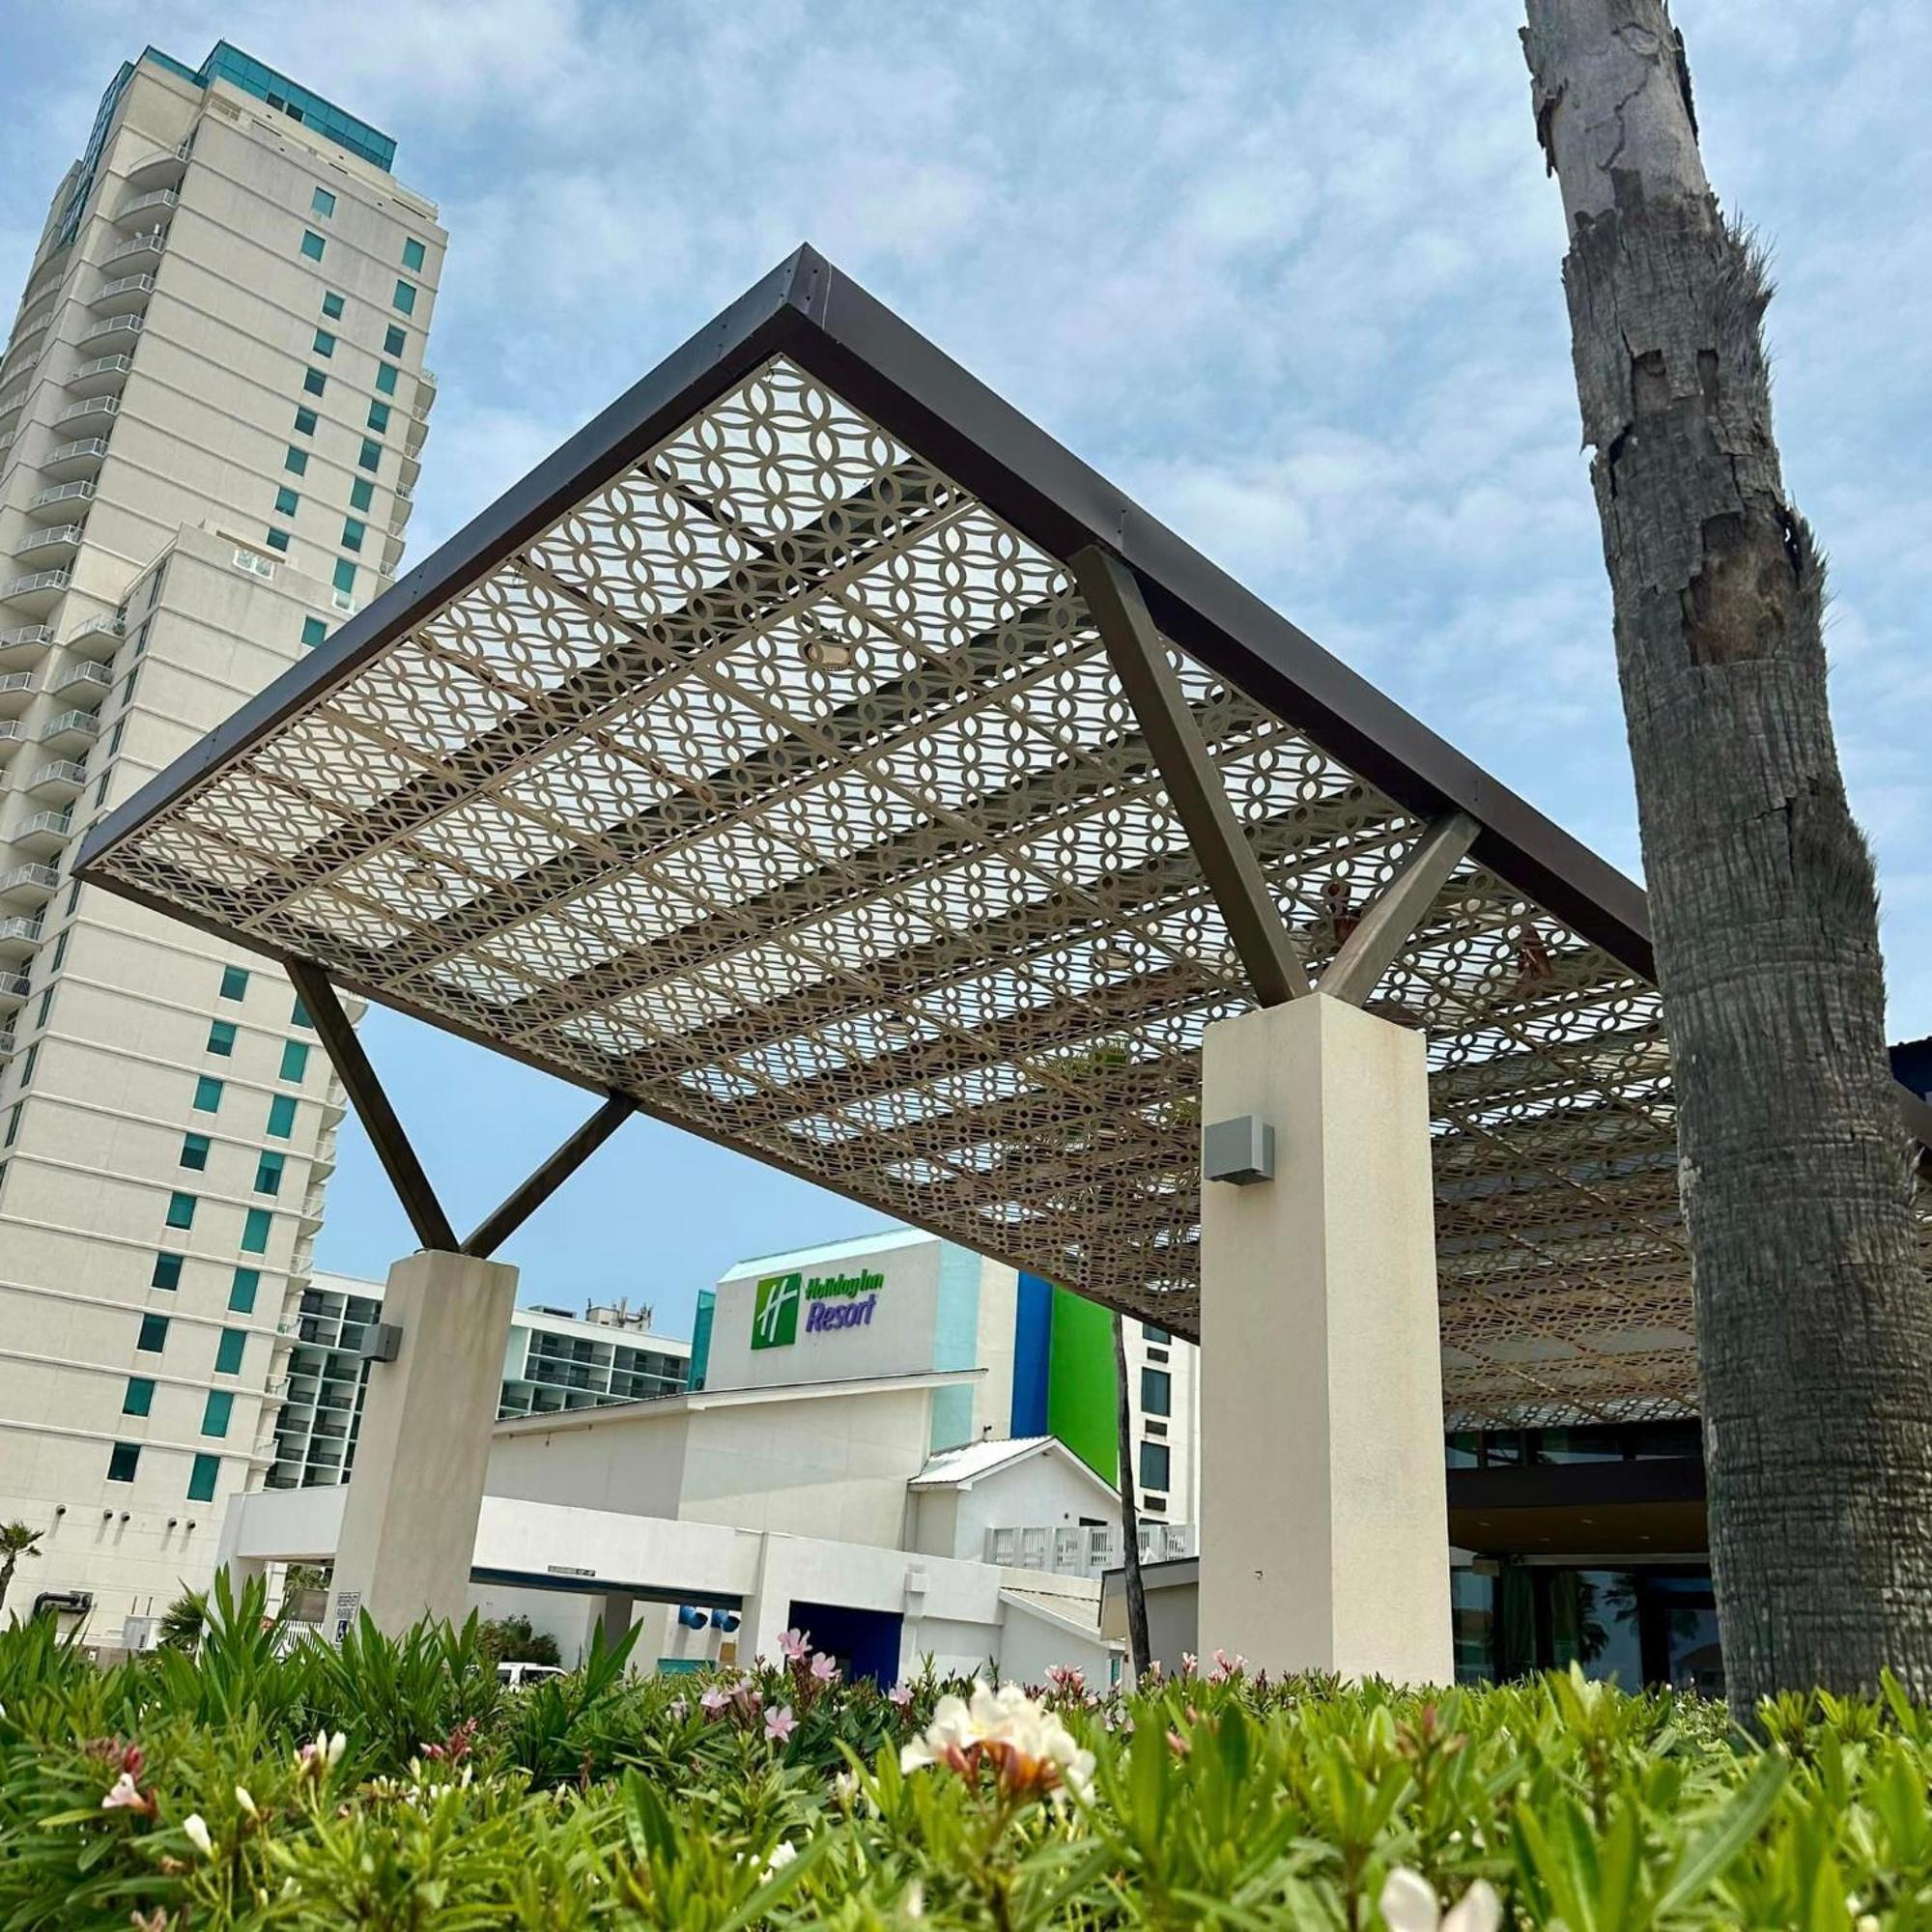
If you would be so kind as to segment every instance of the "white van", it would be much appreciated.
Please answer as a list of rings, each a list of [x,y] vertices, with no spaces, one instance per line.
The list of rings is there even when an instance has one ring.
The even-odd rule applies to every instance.
[[[559,1666],[525,1662],[504,1662],[497,1665],[498,1682],[504,1687],[513,1690],[521,1688],[544,1678],[562,1676],[567,1673]]]

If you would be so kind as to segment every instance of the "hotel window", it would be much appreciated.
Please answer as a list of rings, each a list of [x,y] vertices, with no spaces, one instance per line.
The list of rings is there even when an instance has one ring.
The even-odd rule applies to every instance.
[[[298,511],[299,500],[298,493],[289,486],[279,486],[275,501],[275,513],[286,516],[294,516]]]
[[[291,1095],[279,1094],[272,1097],[269,1112],[266,1131],[271,1137],[287,1139],[292,1137],[298,1107],[296,1099]]]
[[[197,1204],[197,1196],[178,1191],[171,1194],[166,1215],[166,1226],[186,1231],[192,1227]]]
[[[365,523],[354,518],[347,518],[344,524],[341,541],[344,548],[353,552],[360,552],[366,533]]]
[[[404,353],[406,341],[406,332],[400,326],[390,325],[385,331],[384,354],[392,356],[399,356]]]
[[[266,1253],[272,1217],[267,1209],[251,1208],[247,1212],[240,1247],[245,1253]]]
[[[287,471],[299,475],[304,474],[307,467],[308,453],[295,446],[289,446],[285,452],[284,467]]]
[[[325,293],[322,303],[322,310],[327,318],[340,320],[344,313],[344,297],[340,294],[332,291]]]
[[[382,454],[382,446],[379,442],[365,438],[362,441],[357,461],[359,467],[373,472],[379,470]]]
[[[17,1084],[18,1089],[23,1090],[30,1086],[36,1069],[39,1042],[37,1041],[30,1045],[22,1059]]]
[[[334,589],[346,596],[354,591],[355,579],[355,566],[350,559],[339,559],[334,567],[331,580]]]
[[[290,1024],[304,1029],[313,1029],[313,1021],[299,996],[294,1000],[292,1007]]]
[[[211,1024],[206,1051],[223,1057],[232,1057],[237,1037],[238,1030],[235,1023],[223,1020],[216,1020]]]
[[[111,1448],[107,1476],[109,1482],[127,1484],[134,1481],[140,1454],[140,1444],[117,1441]]]
[[[396,391],[400,372],[397,365],[385,361],[380,363],[375,381],[375,387],[378,392],[384,395],[393,395]]]
[[[179,1165],[184,1168],[198,1171],[206,1171],[212,1144],[210,1137],[204,1134],[190,1132],[185,1136],[180,1154]]]
[[[223,999],[239,1001],[244,999],[249,980],[249,970],[234,965],[224,967],[218,995]]]
[[[59,974],[65,961],[71,929],[63,929],[57,938],[52,956],[51,971]]]
[[[302,643],[307,648],[313,649],[327,639],[327,624],[321,618],[312,615],[304,618],[301,635]]]
[[[396,282],[392,304],[403,315],[412,315],[417,292],[415,286],[399,278]]]
[[[270,528],[267,540],[270,548],[283,553],[288,551],[291,540],[291,534],[285,530]]]
[[[405,269],[412,271],[417,271],[422,269],[425,259],[425,244],[418,240],[412,238],[405,241],[402,255],[402,264]]]
[[[260,1270],[238,1265],[234,1272],[228,1305],[231,1312],[253,1313],[260,1281]]]
[[[1143,1490],[1164,1492],[1170,1487],[1171,1450],[1168,1444],[1143,1440],[1139,1446],[1139,1481]]]
[[[311,204],[311,212],[323,217],[331,216],[335,210],[336,198],[332,192],[319,185],[313,188]]]
[[[304,374],[304,389],[306,393],[320,397],[326,392],[327,381],[326,374],[318,369],[308,368]]]
[[[333,333],[318,327],[315,331],[313,343],[313,353],[325,357],[332,357],[337,339]]]
[[[187,1500],[206,1502],[213,1500],[220,1463],[219,1456],[198,1452],[194,1457],[186,1495]]]
[[[312,230],[304,230],[299,252],[306,258],[318,262],[323,259],[326,245],[324,237]]]
[[[178,1291],[183,1267],[183,1257],[177,1253],[159,1252],[156,1256],[151,1277],[151,1287],[160,1290]]]
[[[130,1378],[126,1385],[122,1413],[145,1417],[151,1413],[152,1402],[156,1385],[151,1378]]]
[[[234,1397],[231,1391],[209,1391],[207,1395],[200,1433],[207,1436],[224,1437],[228,1431],[233,1408]]]
[[[366,512],[372,508],[374,485],[366,478],[357,478],[352,483],[351,501],[352,508],[358,512]]]
[[[305,1076],[309,1048],[304,1042],[288,1041],[284,1043],[281,1059],[279,1078],[299,1083]]]
[[[164,1315],[150,1313],[142,1317],[137,1342],[137,1350],[147,1352],[163,1352],[165,1346],[171,1319]]]
[[[1148,1415],[1164,1416],[1171,1414],[1171,1376],[1167,1371],[1144,1367],[1141,1374],[1140,1397],[1143,1413]]]
[[[265,1151],[260,1154],[254,1185],[255,1191],[270,1195],[278,1195],[282,1180],[286,1157],[278,1152]]]
[[[390,418],[390,411],[389,406],[380,402],[372,402],[369,409],[366,427],[380,434],[386,432]]]
[[[1166,1346],[1171,1340],[1170,1332],[1163,1328],[1142,1321],[1140,1325],[1144,1341]]]
[[[17,1101],[9,1113],[4,1138],[0,1144],[10,1147],[14,1144],[19,1128],[24,1103]]]
[[[317,428],[318,416],[315,411],[304,406],[298,409],[295,418],[295,429],[298,434],[312,435]]]
[[[219,1375],[235,1375],[241,1372],[246,1340],[246,1331],[239,1328],[223,1328],[220,1333],[213,1372]]]

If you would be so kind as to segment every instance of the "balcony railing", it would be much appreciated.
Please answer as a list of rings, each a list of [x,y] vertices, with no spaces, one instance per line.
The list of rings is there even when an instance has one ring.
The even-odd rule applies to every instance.
[[[141,272],[112,278],[105,282],[86,303],[90,311],[99,314],[129,313],[144,308],[156,284],[151,273]]]
[[[16,718],[26,707],[40,684],[39,675],[32,671],[22,670],[0,673],[0,717]]]
[[[84,764],[71,760],[51,760],[42,765],[32,773],[24,787],[28,795],[38,797],[74,797],[86,785],[87,774]],[[65,815],[49,812],[36,813],[36,818],[53,818]]]
[[[24,403],[32,385],[30,379],[16,384],[12,387],[0,392],[0,419],[15,413]]]
[[[111,416],[118,412],[119,403],[114,395],[102,394],[78,401],[64,408],[55,419],[57,424],[91,416]]]
[[[29,997],[31,990],[30,976],[24,973],[0,971],[0,1009],[9,1009],[16,1008]]]
[[[42,734],[43,743],[53,745],[66,741],[92,742],[99,733],[99,721],[95,713],[80,709],[73,709],[58,715],[47,724]]]
[[[78,345],[110,341],[117,337],[127,340],[138,335],[144,327],[144,319],[140,314],[128,313],[107,317],[83,332],[77,339]]]
[[[96,486],[91,480],[78,480],[54,485],[41,491],[30,497],[27,507],[30,512],[41,510],[71,502],[86,502],[96,495]]]
[[[0,918],[0,956],[23,957],[37,947],[43,932],[43,921],[41,915],[19,915]]]
[[[101,260],[101,266],[143,254],[157,256],[164,249],[167,230],[158,228],[136,236],[107,253]]]
[[[84,538],[84,525],[76,523],[43,527],[29,532],[16,544],[14,555],[24,557],[53,550],[62,550],[71,554],[79,548]]]
[[[985,1533],[984,1560],[993,1566],[1094,1577],[1122,1563],[1122,1546],[1119,1524],[1084,1525],[1059,1524],[988,1529]],[[1198,1548],[1195,1524],[1169,1524],[1143,1520],[1139,1538],[1142,1562],[1159,1562],[1196,1555]]]
[[[102,664],[96,662],[86,662],[71,667],[50,688],[52,695],[82,687],[102,692],[114,682],[112,672]]]
[[[68,647],[77,654],[95,661],[102,661],[115,655],[125,635],[125,625],[118,613],[105,613],[89,618],[71,632],[67,639]]]
[[[133,367],[132,358],[124,353],[95,357],[78,365],[67,379],[63,386],[71,393],[78,395],[103,395],[119,391]]]
[[[0,875],[0,903],[43,905],[59,886],[59,872],[53,867],[40,862],[13,867]]]
[[[0,631],[0,668],[14,669],[38,660],[54,640],[52,628],[43,624],[30,624]]]
[[[171,188],[158,188],[136,196],[123,204],[115,213],[113,220],[116,227],[125,227],[151,211],[170,212],[179,206],[180,195]]]
[[[45,570],[25,575],[0,585],[0,604],[12,603],[26,609],[35,607],[49,608],[69,586],[71,581],[71,573],[65,570]]]
[[[109,445],[106,438],[87,437],[69,440],[56,448],[39,465],[42,471],[58,477],[85,474],[97,470],[107,453]],[[90,410],[94,405],[82,405]]]
[[[71,810],[57,811],[45,810],[33,814],[16,829],[13,839],[19,849],[43,858],[59,852],[68,843],[73,830]]]

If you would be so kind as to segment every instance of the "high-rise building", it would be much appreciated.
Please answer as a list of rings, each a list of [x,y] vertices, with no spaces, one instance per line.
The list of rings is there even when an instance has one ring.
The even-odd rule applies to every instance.
[[[83,832],[388,584],[399,561],[434,386],[422,355],[446,240],[433,206],[393,179],[391,139],[223,43],[196,69],[149,47],[109,84],[83,153],[56,188],[0,371],[0,1513],[43,1530],[39,1556],[23,1560],[10,1609],[50,1595],[102,1642],[212,1573],[219,1513],[231,1492],[261,1485],[275,1454],[274,1398],[298,1314],[342,1104],[325,1057],[280,972],[183,925],[70,882],[67,867]],[[225,834],[238,877],[276,864],[255,828],[237,822]],[[382,748],[310,745],[295,756],[383,761]]]
[[[582,1318],[550,1306],[519,1306],[512,1314],[497,1414],[501,1418],[571,1411],[682,1393],[687,1387],[692,1345],[653,1331],[650,1311],[619,1304],[592,1305]],[[362,1349],[370,1328],[381,1321],[384,1284],[318,1271],[302,1291],[276,1419],[276,1455],[266,1481],[270,1488],[326,1487],[345,1482],[352,1470],[369,1365]]]

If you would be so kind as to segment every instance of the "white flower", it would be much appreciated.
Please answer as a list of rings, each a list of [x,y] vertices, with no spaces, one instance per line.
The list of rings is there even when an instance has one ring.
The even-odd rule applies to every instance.
[[[996,1763],[1002,1782],[1017,1790],[1068,1791],[1080,1799],[1088,1795],[1094,1760],[1092,1752],[1082,1749],[1057,1715],[1029,1697],[1017,1684],[995,1690],[975,1679],[970,1702],[951,1693],[940,1699],[925,1734],[902,1747],[900,1761],[902,1773],[941,1763],[962,1773],[972,1769],[981,1754]]]
[[[1486,1880],[1476,1880],[1460,1903],[1442,1916],[1432,1889],[1419,1874],[1406,1867],[1394,1867],[1387,1877],[1378,1903],[1389,1932],[1497,1932],[1502,1917],[1501,1900]]]
[[[199,1852],[206,1856],[213,1856],[213,1844],[208,1826],[200,1814],[194,1813],[188,1815],[183,1822],[183,1830],[185,1834]]]
[[[258,1806],[249,1792],[242,1786],[239,1784],[235,1787],[235,1796],[238,1805],[250,1819],[259,1817]]]
[[[797,1848],[788,1841],[781,1841],[774,1849],[761,1876],[767,1882],[779,1871],[789,1865],[798,1856]]]

